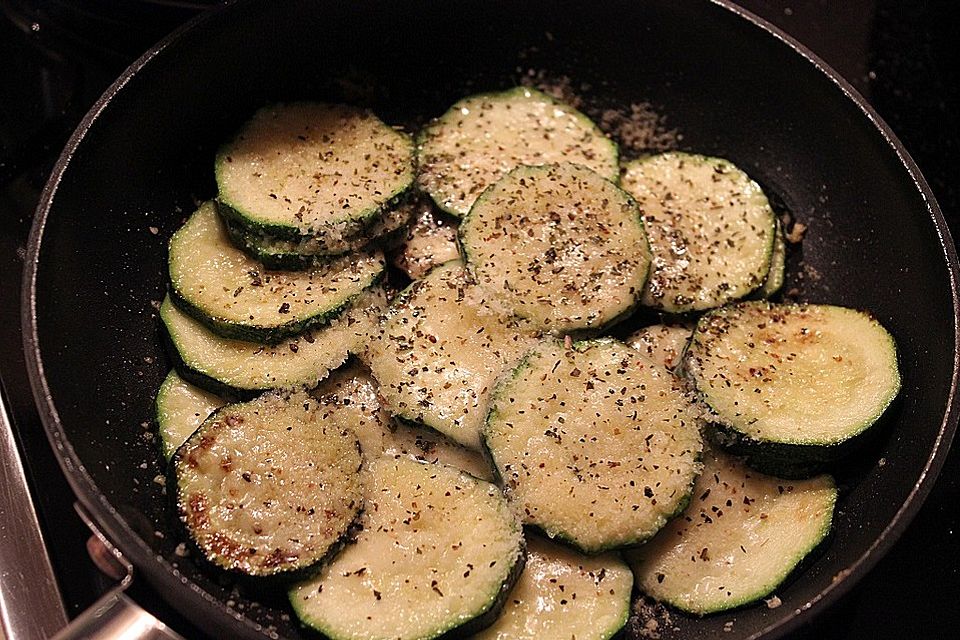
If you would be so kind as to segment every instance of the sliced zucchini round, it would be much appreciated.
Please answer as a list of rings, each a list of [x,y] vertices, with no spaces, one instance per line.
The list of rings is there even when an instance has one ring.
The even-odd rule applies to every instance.
[[[227,405],[209,417],[178,450],[173,459],[178,515],[192,540],[210,563],[224,570],[257,577],[302,573],[331,554],[358,516],[364,503],[360,475],[361,457],[356,434],[333,419],[320,420],[319,403],[302,392],[292,393],[268,393],[248,403]]]
[[[171,238],[169,250],[169,273],[172,287],[170,296],[179,307],[223,337],[260,342],[275,343],[308,329],[328,323],[346,308],[350,302],[379,280],[385,268],[384,256],[378,251],[339,258],[316,265],[305,271],[269,271],[232,244],[225,226],[212,202],[207,202],[199,208]]]
[[[345,361],[349,354],[362,351],[378,329],[379,316],[386,304],[382,290],[375,289],[365,293],[344,313],[330,324],[318,329],[310,329],[292,339],[276,345],[267,345],[223,338],[214,334],[203,325],[181,311],[166,298],[161,307],[160,314],[179,360],[178,367],[180,374],[193,383],[215,393],[232,393],[243,395],[274,388],[312,387]]]
[[[155,402],[156,416],[164,458],[169,461],[175,452],[183,443],[206,419],[214,411],[228,403],[222,397],[199,388],[182,379],[175,370],[171,370],[160,387]]]
[[[234,220],[228,218],[224,220],[229,235],[233,243],[268,269],[281,270],[304,270],[323,262],[324,259],[362,250],[372,245],[386,246],[403,232],[413,216],[414,208],[408,202],[393,207],[385,213],[365,231],[356,236],[346,237],[334,242],[321,243],[312,237],[294,241],[260,233],[251,232]]]
[[[380,386],[379,392],[386,408],[395,416],[427,426],[468,447],[480,450],[480,428],[486,414],[490,393],[498,376],[513,365],[534,341],[522,332],[520,325],[493,312],[483,301],[483,292],[473,284],[461,262],[455,261],[436,268],[423,279],[414,283],[393,302],[384,323],[381,340],[370,346],[367,363]]]
[[[409,136],[385,124],[369,111],[342,105],[299,102],[273,105],[259,110],[233,140],[219,150],[215,164],[218,198],[226,213],[251,231],[298,241],[304,236],[313,237],[321,244],[334,243],[363,231],[414,182],[413,144]]]
[[[466,261],[481,286],[489,291],[492,300],[520,316],[528,317],[545,330],[561,332],[606,326],[630,312],[639,301],[650,263],[650,254],[639,210],[634,201],[614,184],[586,168],[572,164],[516,168],[485,191],[461,223],[459,237]]]
[[[775,214],[761,188],[742,171],[727,160],[679,152],[670,152],[639,159],[626,165],[622,179],[623,188],[636,198],[641,210],[653,255],[653,262],[642,300],[644,305],[672,313],[679,313],[714,308],[747,296],[764,282],[770,269],[775,231]]]
[[[418,462],[403,456],[379,458],[370,465],[363,528],[354,544],[348,546],[314,578],[297,585],[288,593],[295,612],[303,623],[334,640],[381,638],[408,640],[434,638],[454,630],[463,635],[487,625],[496,614],[521,571],[524,559],[523,531],[497,487],[447,466]]]
[[[830,453],[874,424],[900,391],[900,379],[895,342],[876,319],[862,312],[837,306],[772,304],[762,301],[746,302],[710,312],[699,320],[683,364],[703,401],[714,411],[716,422],[744,441],[755,442],[757,455],[767,451],[773,456],[790,457],[809,455],[829,460]],[[785,446],[791,455],[783,456]]]
[[[837,494],[833,480],[828,474],[801,481],[787,481],[750,470],[741,460],[715,451],[705,452],[704,469],[695,486],[693,499],[683,514],[671,522],[650,542],[627,555],[639,588],[646,594],[692,614],[704,615],[749,604],[771,593],[788,575],[829,533]]]
[[[575,343],[571,349],[550,340],[531,350],[510,377],[503,379],[496,389],[482,435],[509,499],[527,523],[590,554],[645,542],[686,505],[700,466],[701,441],[697,411],[682,391],[680,381],[663,368],[612,338]]]
[[[645,327],[633,333],[625,339],[625,344],[639,351],[648,358],[672,371],[679,365],[682,356],[693,330],[693,325],[673,324],[659,324]]]
[[[465,215],[482,191],[519,165],[539,165],[568,161],[585,166],[614,182],[618,180],[618,148],[592,121],[575,109],[539,91],[525,87],[516,87],[503,92],[474,95],[457,102],[443,115],[423,130],[417,140],[418,184],[444,211],[459,217]]]
[[[612,637],[626,624],[630,611],[633,577],[629,568],[617,554],[609,553],[593,557],[586,556],[537,536],[527,536],[527,562],[518,582],[509,595],[503,611],[495,623],[473,637],[477,640],[537,640],[545,638],[588,640],[606,640]]]

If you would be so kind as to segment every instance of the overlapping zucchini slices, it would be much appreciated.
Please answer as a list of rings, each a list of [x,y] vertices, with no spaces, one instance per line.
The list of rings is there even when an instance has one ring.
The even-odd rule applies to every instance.
[[[626,165],[622,179],[622,187],[636,199],[641,209],[653,256],[651,272],[643,294],[643,304],[670,313],[697,311],[718,307],[745,297],[764,283],[770,270],[775,238],[775,215],[762,189],[742,171],[725,159],[678,152],[670,152],[641,158]]]
[[[155,412],[164,458],[169,461],[180,446],[206,419],[214,411],[228,403],[224,398],[197,387],[184,380],[176,371],[172,370],[167,375],[158,392],[155,403]]]
[[[540,165],[562,162],[573,162],[591,169],[609,180],[616,181],[619,175],[617,146],[592,122],[577,110],[537,90],[525,87],[517,87],[503,92],[474,95],[457,102],[444,114],[421,132],[417,142],[418,182],[421,189],[430,195],[441,209],[458,217],[466,215],[476,200],[485,189],[519,165]]]
[[[386,265],[380,252],[354,254],[316,264],[306,271],[271,271],[233,245],[213,202],[201,206],[171,238],[169,250],[169,270],[171,285],[171,296],[180,308],[224,337],[268,343],[275,343],[315,326],[326,325],[364,291],[374,286],[381,276]]]
[[[693,499],[682,515],[671,522],[647,544],[627,556],[635,574],[638,586],[644,593],[689,613],[704,615],[749,604],[771,593],[809,552],[819,545],[830,531],[837,490],[831,477],[825,474],[811,479],[789,481],[753,471],[740,460],[714,450],[705,452],[704,469],[695,486]]]
[[[281,578],[298,619],[331,639],[394,638],[416,640],[474,633],[483,639],[611,638],[628,620],[632,587],[690,614],[703,615],[747,604],[769,594],[829,532],[838,491],[829,475],[791,481],[757,472],[756,467],[790,477],[835,457],[887,409],[901,386],[891,334],[866,313],[824,305],[781,305],[743,299],[772,297],[784,286],[785,236],[761,187],[729,161],[677,151],[639,158],[619,170],[617,148],[585,115],[533,89],[519,88],[464,98],[422,131],[415,153],[410,138],[361,108],[302,102],[262,108],[216,156],[218,202],[203,203],[169,242],[170,293],[159,309],[177,360],[156,398],[157,421],[176,494],[177,515],[202,556],[218,568],[253,578]],[[662,321],[618,341],[608,337],[575,341],[607,330],[642,304],[659,312]],[[393,238],[392,262],[414,280],[388,307],[383,250]],[[706,423],[715,443],[702,455],[701,429]],[[409,196],[416,168],[421,195]],[[631,572],[614,550],[628,549]]]
[[[398,296],[391,306],[384,323],[381,339],[371,347],[368,360],[386,407],[399,418],[425,425],[464,445],[480,450],[480,429],[486,414],[489,394],[502,371],[513,364],[533,344],[523,325],[499,314],[484,301],[484,292],[476,286],[460,261],[454,261],[438,267]]]
[[[503,612],[494,624],[474,636],[478,640],[538,640],[542,638],[589,640],[606,640],[614,636],[626,623],[630,610],[633,577],[629,568],[616,553],[607,553],[595,556],[586,556],[564,546],[555,544],[537,536],[527,536],[527,560],[522,574],[507,599]]]
[[[590,554],[645,542],[686,505],[700,467],[701,442],[698,412],[681,390],[679,381],[665,369],[618,341],[604,339],[578,343],[570,347],[548,340],[530,351],[509,378],[505,378],[495,390],[483,437],[507,494],[525,522]]]
[[[878,420],[899,392],[900,380],[895,343],[890,334],[870,315],[847,308],[825,305],[746,302],[709,312],[700,319],[685,357],[684,367],[703,401],[711,408],[721,443],[748,454],[765,469],[776,469],[779,464],[830,460],[843,450],[839,447],[865,431]]]
[[[382,638],[409,640],[434,638],[456,629],[461,635],[486,626],[497,614],[524,565],[524,542],[522,528],[497,487],[451,467],[420,462],[402,456],[378,458],[369,465],[363,528],[355,542],[347,547],[314,578],[297,585],[289,593],[294,610],[302,622],[335,640]]]
[[[231,393],[243,396],[270,389],[314,386],[332,370],[343,364],[351,353],[362,352],[370,340],[378,331],[379,317],[386,305],[383,290],[373,289],[359,297],[350,307],[326,326],[304,332],[274,345],[224,338],[210,331],[207,327],[183,312],[167,297],[161,306],[160,314],[174,349],[179,373],[193,383],[215,393]]]
[[[360,478],[361,454],[355,432],[331,419],[320,420],[320,404],[303,392],[289,393],[270,392],[248,403],[228,405],[211,415],[177,451],[172,460],[178,515],[191,539],[210,563],[224,570],[260,578],[304,572],[333,552],[361,511],[364,502]]]
[[[363,235],[414,181],[413,143],[407,135],[385,124],[369,111],[344,105],[298,102],[266,107],[257,112],[236,136],[218,152],[215,168],[220,202],[226,215],[251,232],[287,240],[313,242],[316,253],[337,253],[340,242]]]
[[[632,198],[607,179],[582,166],[567,163],[514,169],[484,192],[463,220],[458,233],[467,265],[489,297],[489,303],[529,319],[546,331],[567,332],[579,329],[599,329],[627,315],[640,300],[650,263],[650,254],[640,212]]]

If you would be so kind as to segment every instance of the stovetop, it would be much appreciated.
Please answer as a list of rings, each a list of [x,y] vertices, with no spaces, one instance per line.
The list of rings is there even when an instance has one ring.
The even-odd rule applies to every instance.
[[[69,615],[74,617],[111,585],[91,563],[84,546],[89,533],[74,513],[72,494],[49,447],[34,406],[26,376],[20,340],[19,289],[27,236],[41,188],[71,130],[110,82],[149,45],[212,2],[161,0],[90,0],[85,2],[2,0],[0,12],[0,381],[26,463],[44,532]],[[955,237],[960,236],[960,61],[953,36],[960,32],[960,13],[950,0],[910,3],[893,0],[793,0],[740,0],[740,4],[787,31],[827,61],[862,93],[902,140],[930,183]],[[944,636],[960,624],[960,449],[955,447],[923,508],[892,550],[853,590],[813,622],[789,637],[795,640],[819,638],[865,639]],[[186,637],[203,637],[145,585],[135,582],[133,597]]]

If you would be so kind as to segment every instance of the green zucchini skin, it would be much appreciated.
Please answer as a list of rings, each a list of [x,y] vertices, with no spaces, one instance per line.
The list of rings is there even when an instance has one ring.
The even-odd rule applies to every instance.
[[[442,115],[421,130],[415,140],[419,190],[429,195],[441,210],[458,218],[466,215],[478,195],[514,167],[568,161],[586,166],[615,183],[619,182],[619,147],[588,118],[577,110],[536,89],[520,86],[503,91],[480,93],[459,100]],[[535,126],[518,127],[509,143],[518,144],[519,148],[484,148],[482,138],[468,138],[465,143],[451,146],[466,151],[469,162],[481,175],[461,176],[452,192],[445,182],[464,170],[449,167],[451,150],[442,150],[446,136],[460,136],[463,123],[469,123],[473,113],[495,108],[503,103],[518,112],[538,104],[548,106],[578,125],[580,137],[590,143],[596,142],[596,148],[585,151],[574,145],[556,150],[556,142],[541,144],[544,139],[557,133],[552,129],[565,127],[545,126],[537,121]],[[481,167],[486,162],[493,162],[499,167],[489,172]],[[469,149],[470,145],[477,145],[480,149]]]
[[[356,433],[327,414],[322,422],[316,419],[322,404],[303,392],[268,392],[250,401],[225,405],[210,415],[176,451],[168,467],[168,485],[176,489],[169,492],[177,520],[197,559],[217,573],[237,578],[255,588],[271,589],[311,576],[340,550],[364,512],[360,475],[362,456]],[[270,540],[270,536],[286,535],[270,527],[290,527],[283,519],[302,520],[302,524],[292,525],[298,539]],[[261,508],[257,494],[261,488],[267,499]],[[230,486],[242,488],[238,498],[229,490]],[[272,453],[265,461],[260,446]],[[241,511],[245,503],[259,508]],[[320,491],[310,487],[319,483]]]
[[[485,416],[489,393],[501,373],[510,367],[535,342],[529,328],[511,318],[492,313],[477,313],[477,309],[484,307],[484,292],[478,287],[460,261],[455,260],[436,267],[423,278],[414,282],[393,301],[382,325],[383,338],[370,349],[369,366],[380,387],[380,395],[385,407],[395,416],[409,423],[423,425],[477,451],[480,447],[479,431]],[[412,367],[417,375],[409,374]]]
[[[564,334],[582,330],[596,333],[631,315],[639,304],[651,269],[650,247],[639,208],[633,197],[605,178],[582,165],[565,163],[548,165],[520,166],[510,171],[480,194],[459,227],[458,239],[466,265],[493,302],[516,316],[527,318],[545,332]],[[589,281],[594,285],[586,289],[583,282]]]
[[[838,492],[833,478],[828,475],[793,481],[752,471],[741,460],[711,448],[707,452],[704,471],[696,483],[693,500],[687,510],[646,545],[626,554],[641,591],[692,615],[701,616],[746,606],[771,593],[797,572],[798,567],[816,553],[830,534]]]
[[[268,106],[258,111],[243,127],[235,138],[220,148],[215,163],[215,169],[221,213],[253,232],[296,242],[308,239],[323,241],[328,236],[336,240],[362,234],[388,209],[398,203],[414,183],[414,144],[410,136],[389,127],[369,111],[338,104],[295,102]],[[242,155],[258,156],[256,152],[244,148],[244,139],[258,134],[260,129],[268,128],[271,119],[275,122],[285,119],[294,128],[284,133],[289,134],[287,142],[293,148],[311,143],[294,133],[301,130],[308,137],[316,132],[302,130],[305,122],[315,126],[326,118],[341,119],[341,125],[352,120],[355,126],[369,124],[380,134],[390,138],[390,153],[395,154],[398,168],[390,184],[383,186],[384,192],[374,194],[359,206],[343,205],[344,214],[316,224],[304,221],[292,213],[284,220],[273,219],[237,201],[239,194],[232,192],[230,168],[239,149]],[[282,187],[264,183],[257,188],[277,189],[276,198],[284,199]],[[310,205],[318,208],[316,215],[323,217],[328,210],[323,207],[323,202]],[[360,149],[349,146],[338,150],[344,157]],[[279,146],[277,154],[292,153],[290,149],[284,150],[282,142],[270,143]],[[314,166],[306,168],[324,173],[321,167]],[[334,136],[338,127],[334,127],[326,133]],[[369,157],[375,150],[370,149]],[[381,149],[380,155],[387,153]]]
[[[896,345],[892,336],[871,316],[852,309],[827,305],[799,304],[776,304],[765,301],[750,301],[712,311],[701,318],[684,355],[681,369],[710,413],[708,434],[713,443],[747,459],[752,468],[787,478],[806,478],[856,449],[873,436],[873,428],[898,397],[901,382]],[[854,380],[857,395],[845,404],[827,388],[811,391],[810,384]],[[787,427],[783,416],[801,414]],[[743,354],[735,357],[716,355],[729,351]],[[817,393],[817,403],[811,404],[811,393]],[[852,394],[843,388],[838,394]],[[771,402],[780,407],[776,412]]]
[[[180,310],[167,297],[161,306],[160,315],[164,324],[168,347],[178,373],[187,381],[212,393],[248,399],[272,388],[313,387],[330,372],[345,362],[350,354],[362,351],[377,329],[376,323],[386,303],[384,292],[375,289],[364,294],[359,301],[328,326],[306,332],[290,342],[298,344],[296,350],[288,345],[264,345],[221,338]]]
[[[360,251],[375,246],[386,248],[393,246],[403,235],[407,228],[406,223],[402,226],[388,231],[384,234],[369,238],[362,236],[358,237],[352,246],[344,246],[326,253],[311,254],[307,253],[299,253],[292,249],[282,250],[271,248],[261,240],[262,236],[258,236],[249,232],[233,220],[225,220],[227,230],[233,243],[240,249],[262,264],[266,269],[286,271],[300,271],[309,269],[329,258],[336,257],[355,251]]]
[[[713,421],[706,427],[705,434],[711,443],[733,455],[743,457],[748,465],[759,472],[787,479],[805,479],[824,473],[830,465],[855,452],[863,447],[876,436],[877,430],[869,429],[840,443],[815,447],[785,443],[767,442],[753,439],[738,431]]]
[[[231,244],[227,230],[211,201],[200,206],[170,240],[168,264],[171,300],[178,308],[224,338],[271,344],[299,334],[308,329],[328,324],[346,309],[365,291],[375,286],[384,275],[385,257],[379,252],[358,254],[353,260],[343,257],[314,266],[310,271],[288,272],[271,272]]]
[[[750,299],[771,299],[779,293],[785,284],[786,274],[787,246],[781,221],[777,220],[775,233],[774,244],[771,256],[769,271],[762,285],[749,296]]]

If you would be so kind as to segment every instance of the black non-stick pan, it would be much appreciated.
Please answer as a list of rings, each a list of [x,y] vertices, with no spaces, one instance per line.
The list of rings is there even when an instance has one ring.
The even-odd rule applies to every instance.
[[[259,106],[276,100],[317,99],[365,104],[389,122],[415,127],[470,92],[513,86],[525,77],[568,82],[594,117],[606,108],[629,113],[631,104],[651,104],[676,147],[727,157],[752,174],[809,229],[791,258],[789,286],[802,299],[870,309],[891,331],[899,344],[904,391],[865,449],[835,469],[841,492],[832,536],[821,554],[778,592],[782,607],[756,606],[698,621],[675,613],[659,630],[664,638],[773,638],[800,624],[853,586],[893,542],[919,507],[942,464],[957,421],[957,258],[943,219],[922,176],[890,131],[853,91],[810,53],[774,29],[725,2],[620,0],[611,2],[355,0],[346,2],[241,2],[202,16],[137,61],[93,108],[69,143],[48,184],[34,224],[25,276],[24,340],[35,396],[50,439],[79,500],[146,581],[191,619],[217,637],[306,636],[289,617],[282,597],[252,596],[200,570],[191,558],[177,555],[178,538],[158,476],[164,471],[151,423],[153,396],[170,364],[163,349],[156,309],[165,292],[166,241],[199,200],[213,195],[213,151]]]

